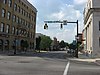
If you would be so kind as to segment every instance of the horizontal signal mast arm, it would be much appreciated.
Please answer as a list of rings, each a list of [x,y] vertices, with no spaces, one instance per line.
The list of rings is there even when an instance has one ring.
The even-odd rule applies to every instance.
[[[43,21],[46,23],[63,23],[63,21]]]

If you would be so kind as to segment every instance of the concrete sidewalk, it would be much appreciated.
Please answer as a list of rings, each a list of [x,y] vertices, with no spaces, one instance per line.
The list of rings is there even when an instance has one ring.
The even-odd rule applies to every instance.
[[[67,58],[70,60],[75,61],[88,62],[92,62],[98,64],[96,65],[100,65],[100,58],[94,58],[88,57],[83,54],[79,54],[79,58],[74,58],[76,57],[72,58]]]

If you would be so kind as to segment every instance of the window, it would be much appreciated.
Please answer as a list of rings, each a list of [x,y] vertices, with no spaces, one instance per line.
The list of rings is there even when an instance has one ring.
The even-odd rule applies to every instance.
[[[33,22],[33,18],[34,18],[31,14],[31,19]]]
[[[18,34],[21,35],[21,29],[19,29]]]
[[[31,15],[29,13],[29,18],[31,18]]]
[[[5,9],[2,8],[2,17],[5,17],[5,13],[6,13]]]
[[[25,22],[25,27],[26,25],[26,20]]]
[[[19,23],[19,17],[16,17],[16,22]]]
[[[21,23],[23,26],[24,22],[23,24],[23,20],[22,18],[22,23]]]
[[[24,9],[24,17],[26,12]]]
[[[13,15],[13,22],[16,22],[16,17],[17,16]]]
[[[17,4],[15,2],[14,7],[14,11],[17,11]]]
[[[19,18],[19,24],[21,24],[21,18]]]
[[[12,27],[12,34],[15,34],[15,27]]]
[[[11,14],[8,10],[7,17],[7,19],[10,20]]]
[[[12,5],[12,1],[10,0],[8,0],[8,6],[11,7]]]
[[[4,32],[4,23],[1,23],[0,30],[0,32]]]
[[[30,23],[28,23],[28,28],[30,28]]]
[[[32,28],[32,24],[30,24],[30,28]]]
[[[16,35],[18,35],[18,29],[16,29]]]
[[[18,11],[20,14],[20,6],[18,6]]]
[[[10,31],[10,25],[7,24],[6,29],[6,33],[9,33]]]
[[[6,4],[7,0],[3,0],[3,3]]]
[[[24,11],[22,8],[22,16]]]
[[[23,11],[23,10],[21,7],[21,15]]]
[[[26,16],[28,17],[28,12],[26,12]]]
[[[20,21],[22,25],[23,20],[22,22],[23,19],[21,17]]]

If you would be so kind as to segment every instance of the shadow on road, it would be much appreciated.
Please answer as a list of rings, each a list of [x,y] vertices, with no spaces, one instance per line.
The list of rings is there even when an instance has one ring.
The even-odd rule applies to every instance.
[[[32,57],[37,57],[48,58],[52,58],[63,59],[67,59],[65,58],[69,57],[66,52],[67,51],[52,51],[50,52],[39,52],[41,53],[35,52],[28,52],[22,53],[18,53],[14,55],[15,54],[0,54],[1,55],[14,56],[19,56]]]

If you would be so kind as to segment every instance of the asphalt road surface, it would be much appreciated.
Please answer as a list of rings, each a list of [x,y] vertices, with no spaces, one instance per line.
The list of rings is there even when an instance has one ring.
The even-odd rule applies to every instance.
[[[66,56],[66,52],[62,51],[64,52],[58,51],[60,52],[49,52],[30,54],[25,54],[13,56],[8,56],[0,55],[0,75],[100,75],[100,66],[96,65],[98,64],[92,63],[83,62],[71,61],[67,60],[68,57]]]

